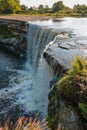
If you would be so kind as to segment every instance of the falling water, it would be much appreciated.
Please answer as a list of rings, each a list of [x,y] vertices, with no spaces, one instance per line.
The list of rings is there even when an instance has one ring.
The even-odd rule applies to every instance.
[[[27,43],[28,43],[27,46],[27,60],[29,61],[29,65],[31,63],[33,67],[33,69],[36,69],[38,65],[39,60],[41,56],[41,54],[43,51],[45,47],[49,42],[53,40],[53,39],[57,34],[57,32],[51,29],[47,28],[46,27],[33,24],[28,24],[28,36],[27,40],[28,38]]]
[[[52,41],[57,34],[57,32],[52,30],[45,27],[40,26],[33,24],[28,24],[27,27],[28,32],[27,37],[27,60],[25,64],[23,65],[22,69],[14,69],[10,67],[10,69],[8,69],[4,68],[10,73],[12,73],[10,77],[9,75],[9,81],[8,90],[7,88],[3,89],[0,91],[0,95],[1,99],[9,100],[9,103],[8,108],[3,108],[3,109],[1,113],[6,113],[16,105],[20,106],[20,110],[21,109],[26,113],[28,114],[32,112],[33,113],[41,113],[42,118],[47,116],[48,104],[48,99],[49,87],[49,83],[53,76],[53,73],[50,67],[49,67],[42,54],[45,47],[50,41]],[[12,101],[12,105],[9,104],[11,104],[10,102]]]
[[[35,109],[40,111],[40,112],[45,114],[43,114],[46,118],[48,107],[48,98],[49,88],[50,90],[49,85],[49,83],[52,78],[53,74],[51,69],[48,65],[44,58],[43,57],[42,52],[43,54],[43,51],[48,43],[54,39],[54,38],[57,34],[57,32],[42,26],[40,26],[33,24],[28,24],[28,36],[27,40],[28,38],[27,45],[28,43],[27,48],[27,66],[32,66],[32,73],[33,93],[32,97],[33,95],[33,101],[32,101],[34,105],[35,106],[31,109],[35,108]],[[29,106],[28,107],[29,109]]]

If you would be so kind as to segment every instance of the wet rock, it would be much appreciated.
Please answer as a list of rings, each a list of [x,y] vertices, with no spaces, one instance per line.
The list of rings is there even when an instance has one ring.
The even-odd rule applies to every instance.
[[[49,103],[48,114],[48,118],[47,118],[49,123],[48,123],[49,125],[52,129],[53,130],[56,128],[64,128],[65,130],[67,129],[72,130],[76,129],[81,130],[85,129],[84,126],[84,124],[81,119],[80,120],[77,111],[76,113],[75,107],[74,107],[65,101],[64,100],[61,96],[59,92],[56,87],[56,86],[52,89],[54,90],[50,92],[49,95]]]

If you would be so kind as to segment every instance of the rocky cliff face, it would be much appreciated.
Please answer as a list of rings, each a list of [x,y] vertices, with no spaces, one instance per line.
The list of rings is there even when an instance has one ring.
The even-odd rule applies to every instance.
[[[63,34],[60,34],[56,36],[54,40],[50,43],[49,44],[45,51],[44,50],[44,54],[43,54],[47,61],[50,66],[51,64],[51,66],[55,72],[55,66],[56,68],[59,64],[62,68],[69,69],[72,65],[73,59],[78,55],[82,57],[82,58],[86,58],[87,56],[87,50],[86,52],[87,46],[87,39],[79,38],[81,39],[77,38],[70,38],[68,34],[67,33]]]
[[[57,35],[53,41],[49,43],[49,44],[45,50],[43,54],[44,57],[53,70],[54,74],[54,77],[52,81],[50,82],[51,90],[49,94],[49,101],[48,118],[49,126],[53,129],[55,129],[56,126],[61,123],[62,127],[63,125],[65,129],[77,129],[81,130],[84,129],[85,125],[80,119],[79,121],[79,115],[78,117],[76,111],[75,113],[76,107],[75,110],[73,106],[71,106],[68,110],[69,105],[69,101],[67,102],[67,106],[63,99],[62,101],[60,93],[57,88],[56,83],[58,80],[58,78],[60,78],[64,72],[68,70],[68,69],[72,67],[73,59],[74,61],[75,56],[79,55],[83,58],[86,58],[87,56],[87,50],[86,52],[87,46],[87,39],[75,38],[70,38],[70,37],[66,32],[65,34],[61,34]],[[78,123],[80,122],[81,124]],[[73,96],[73,93],[72,94]],[[71,101],[72,103],[72,100]]]
[[[25,57],[26,53],[26,48],[27,44],[26,46],[27,40],[26,34],[27,32],[26,23],[22,21],[12,20],[0,19],[0,48],[3,49],[8,52],[11,52],[17,56],[24,57]]]

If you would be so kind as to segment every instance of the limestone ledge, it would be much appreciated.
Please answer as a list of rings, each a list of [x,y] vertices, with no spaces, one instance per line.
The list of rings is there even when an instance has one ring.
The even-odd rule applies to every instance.
[[[68,69],[72,67],[72,65],[74,58],[78,55],[82,57],[83,58],[87,58],[87,38],[80,38],[82,37],[78,38],[80,37],[77,38],[73,37],[75,38],[70,38],[68,34],[61,34],[57,35],[53,41],[49,43],[49,44],[45,50],[44,51],[43,56],[44,56],[48,63],[53,69],[55,72],[55,68],[58,68],[58,66],[61,66],[62,68],[67,70]]]
[[[71,37],[67,34],[58,34],[53,41],[49,43],[43,53],[43,55],[46,60],[53,70],[54,74],[54,76],[52,80],[50,82],[50,86],[51,88],[49,94],[49,99],[48,116],[48,120],[50,125],[52,126],[52,124],[51,120],[54,121],[55,121],[55,126],[57,126],[61,121],[61,126],[63,126],[67,129],[75,129],[73,128],[82,129],[87,129],[87,125],[83,125],[86,123],[84,122],[83,124],[82,120],[80,120],[78,115],[80,115],[81,118],[83,116],[79,114],[79,111],[77,114],[78,109],[79,108],[72,105],[71,107],[71,105],[73,102],[78,104],[77,99],[79,98],[76,98],[76,101],[74,97],[76,96],[72,93],[70,94],[72,95],[68,100],[64,101],[65,97],[63,98],[61,98],[60,91],[59,93],[58,87],[56,84],[56,83],[60,77],[61,77],[63,73],[64,75],[64,71],[66,71],[73,66],[72,65],[75,56],[79,55],[83,58],[86,58],[87,56],[87,39],[85,38],[77,37],[79,38],[69,38]],[[83,99],[87,99],[87,91],[83,87],[79,86],[80,90],[81,91],[83,95],[82,96]],[[68,126],[67,124],[66,122],[68,122]],[[81,97],[81,96],[82,95],[78,96]],[[72,102],[71,103],[71,104],[68,103]],[[78,123],[81,122],[81,124]],[[67,106],[66,104],[67,101]],[[86,128],[83,127],[85,126]],[[77,89],[77,86],[76,87]],[[54,123],[53,124],[54,126]]]

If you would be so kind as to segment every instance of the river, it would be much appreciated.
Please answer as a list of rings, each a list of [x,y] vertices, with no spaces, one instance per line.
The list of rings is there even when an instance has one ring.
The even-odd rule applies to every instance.
[[[30,115],[30,116],[37,113],[41,113],[39,115],[44,118],[47,116],[48,106],[48,95],[50,90],[49,83],[52,80],[53,76],[53,72],[52,70],[45,60],[42,55],[41,55],[47,44],[57,35],[50,31],[52,30],[51,29],[56,31],[59,32],[65,32],[69,33],[72,38],[83,39],[83,40],[87,39],[87,18],[54,18],[56,19],[51,19],[47,21],[36,21],[31,23],[33,23],[35,27],[34,28],[29,26],[28,35],[28,47],[27,51],[28,51],[26,60],[22,60],[18,58],[6,53],[2,51],[0,51],[0,73],[1,71],[0,80],[0,115],[4,115],[6,114],[11,117],[14,117],[16,113],[18,115],[16,116],[23,115]],[[72,108],[66,106],[65,110],[66,117],[68,114],[68,118],[67,121],[71,120],[71,122],[77,121],[73,124],[73,127],[72,125],[72,130],[73,130],[74,126],[74,124],[78,126],[78,117],[77,115]],[[49,28],[50,29],[45,29],[39,27],[39,25],[42,26]],[[43,46],[41,49],[41,46],[37,46],[36,41],[39,45],[40,42]],[[64,102],[62,102],[61,109],[62,110],[64,106]],[[32,66],[31,59],[34,59],[34,63]],[[48,38],[49,34],[51,36]],[[33,58],[30,58],[30,54],[31,56]],[[36,50],[40,50],[39,52]],[[37,69],[34,68],[38,67],[37,68]],[[30,47],[31,44],[31,49]]]
[[[47,21],[48,20],[40,21],[39,20],[36,22],[33,23],[38,23],[36,24],[41,25],[49,27],[55,29],[55,30],[65,32],[63,31],[68,32],[69,32],[73,34],[73,36],[77,37],[75,36],[82,37],[87,37],[87,29],[86,31],[87,23],[87,18],[78,18],[70,17],[67,17],[63,18],[54,18]]]

